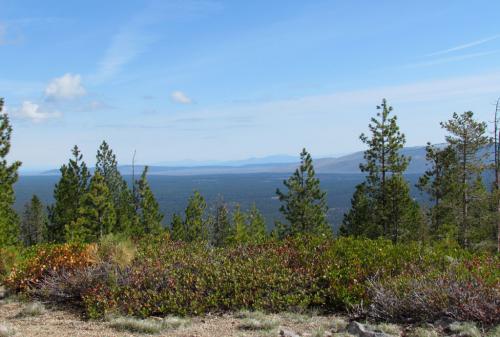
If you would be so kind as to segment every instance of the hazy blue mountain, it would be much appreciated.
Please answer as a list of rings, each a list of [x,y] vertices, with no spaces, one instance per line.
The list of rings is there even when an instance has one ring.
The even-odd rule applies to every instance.
[[[156,175],[182,176],[197,175],[209,175],[271,173],[290,173],[294,171],[298,164],[298,157],[286,156],[279,155],[260,158],[251,158],[246,160],[242,160],[222,162],[213,162],[213,164],[198,162],[191,162],[191,165],[178,166],[179,162],[172,166],[160,165],[150,165],[149,175]],[[334,158],[314,158],[314,163],[317,173],[324,174],[356,174],[360,173],[359,166],[364,160],[362,151]],[[426,171],[425,146],[405,147],[401,152],[405,155],[412,158],[406,174],[421,174]],[[122,165],[119,170],[125,175],[132,175],[132,165]],[[41,173],[44,175],[58,175],[60,170],[52,170]],[[139,175],[144,167],[143,165],[135,165],[135,174]],[[491,149],[484,149],[485,152]]]

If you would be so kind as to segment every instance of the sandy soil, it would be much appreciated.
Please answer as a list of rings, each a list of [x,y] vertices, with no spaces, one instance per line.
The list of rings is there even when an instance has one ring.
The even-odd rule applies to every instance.
[[[58,309],[49,307],[47,312],[35,317],[22,318],[17,316],[25,304],[12,300],[0,300],[0,325],[11,327],[16,332],[15,336],[30,337],[103,337],[125,337],[142,335],[126,332],[115,331],[107,322],[85,320],[75,311]],[[184,337],[215,337],[238,336],[278,336],[278,328],[271,332],[253,331],[242,331],[238,327],[242,320],[231,315],[209,316],[192,318],[189,326],[172,331],[167,331],[155,336]],[[311,336],[315,330],[331,322],[333,317],[315,316],[304,322],[299,322],[296,318],[285,315],[270,315],[269,318],[279,320],[279,328],[287,328],[305,336]]]

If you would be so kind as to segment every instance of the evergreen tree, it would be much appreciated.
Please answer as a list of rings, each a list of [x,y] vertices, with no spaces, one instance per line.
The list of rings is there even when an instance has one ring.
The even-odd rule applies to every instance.
[[[288,222],[284,227],[285,235],[294,235],[300,233],[329,234],[331,231],[327,221],[327,217],[328,207],[326,201],[326,193],[320,189],[320,183],[318,178],[316,178],[311,156],[304,148],[300,154],[301,162],[300,166],[289,179],[283,182],[289,192],[283,192],[278,188],[276,192],[282,204],[280,211]]]
[[[104,140],[97,151],[96,160],[96,170],[103,177],[111,195],[112,200],[116,215],[116,223],[113,227],[116,232],[125,232],[133,235],[142,231],[143,222],[142,224],[137,217],[136,211],[140,206],[137,201],[138,196],[134,196],[118,169],[118,163],[115,155],[107,143]]]
[[[472,111],[468,111],[461,114],[454,113],[452,119],[440,124],[449,134],[446,137],[446,141],[456,154],[458,163],[457,168],[458,177],[457,188],[460,196],[459,200],[461,212],[460,217],[460,228],[458,232],[458,240],[465,247],[469,247],[470,226],[472,221],[470,213],[470,207],[471,201],[477,198],[477,184],[481,179],[481,175],[485,168],[485,152],[481,153],[480,150],[490,143],[490,138],[486,136],[486,123],[476,121]]]
[[[48,241],[60,243],[65,241],[65,227],[74,222],[77,218],[82,196],[88,191],[88,185],[90,174],[85,162],[83,162],[83,156],[76,145],[72,150],[73,158],[69,160],[69,163],[64,165],[60,168],[61,176],[59,182],[55,185],[54,192],[54,198],[55,202],[49,209],[49,216],[50,224],[48,228]]]
[[[13,186],[18,179],[18,170],[22,163],[18,161],[8,164],[6,158],[10,152],[12,129],[8,115],[2,112],[4,103],[2,98],[0,98],[0,247],[18,243],[19,229],[19,218],[13,208],[15,198]]]
[[[48,218],[43,205],[39,198],[34,194],[32,198],[25,206],[25,209],[22,218],[20,228],[20,239],[25,246],[30,246],[46,242],[47,234]]]
[[[351,208],[349,212],[345,214],[342,224],[338,233],[343,236],[355,236],[353,237],[366,236],[371,238],[375,238],[382,235],[382,234],[379,230],[378,226],[374,226],[374,222],[371,218],[372,215],[371,210],[370,200],[367,192],[366,183],[362,183],[357,185],[351,201]]]
[[[162,222],[164,217],[160,211],[158,202],[156,200],[147,180],[148,167],[146,166],[144,169],[140,179],[137,183],[137,188],[136,188],[138,199],[138,204],[139,206],[138,211],[139,225],[133,234],[137,235],[141,235],[161,232],[163,228]]]
[[[193,196],[189,198],[185,213],[184,229],[185,233],[185,240],[188,242],[203,240],[207,240],[208,233],[207,222],[205,218],[205,211],[207,206],[205,200],[201,194],[197,191],[195,191]]]
[[[175,213],[174,212],[172,219],[171,227],[172,235],[172,239],[176,241],[186,241],[186,237],[187,238],[184,224],[183,220],[181,216]]]
[[[399,153],[405,143],[405,136],[399,130],[396,116],[390,116],[392,109],[384,98],[381,105],[376,107],[379,111],[376,117],[371,119],[369,126],[370,136],[363,134],[359,137],[368,147],[364,154],[365,163],[360,165],[361,171],[367,174],[366,181],[356,189],[356,194],[353,198],[353,207],[345,216],[343,233],[354,233],[372,237],[384,236],[395,242],[399,240],[402,233],[407,233],[410,228],[420,227],[420,217],[416,217],[419,212],[415,212],[416,203],[410,198],[408,183],[403,179],[403,174],[407,168],[410,159]]]
[[[266,222],[264,217],[258,209],[254,203],[248,213],[248,228],[247,233],[248,231],[249,241],[252,243],[260,243],[266,240],[267,235]]]
[[[111,199],[111,194],[103,177],[97,170],[91,180],[88,192],[82,195],[79,209],[78,210],[78,218],[66,227],[66,237],[67,241],[76,242],[94,242],[105,235],[113,232],[113,227],[116,222],[116,216]]]
[[[231,224],[229,218],[229,212],[227,206],[224,202],[222,198],[219,198],[216,205],[215,214],[213,218],[212,240],[212,244],[217,247],[221,247],[226,244],[231,233]]]
[[[230,237],[229,242],[233,244],[240,244],[247,243],[249,238],[247,227],[247,218],[245,213],[241,209],[239,203],[235,208],[232,218],[232,228]]]
[[[435,239],[439,239],[449,237],[449,233],[444,232],[449,231],[453,226],[457,226],[456,208],[457,184],[457,170],[458,164],[456,154],[452,147],[448,146],[442,147],[437,147],[428,143],[426,149],[426,159],[428,164],[428,168],[424,174],[419,179],[417,187],[428,195],[432,203],[428,216],[430,220],[430,234]]]

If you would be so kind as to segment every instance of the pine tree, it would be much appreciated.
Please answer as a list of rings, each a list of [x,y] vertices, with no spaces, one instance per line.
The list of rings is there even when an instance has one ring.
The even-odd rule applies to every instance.
[[[248,231],[249,241],[252,243],[260,243],[266,240],[267,235],[266,222],[264,217],[258,209],[254,203],[248,213],[248,228],[247,233]]]
[[[184,223],[182,217],[178,214],[174,213],[172,219],[171,225],[172,239],[176,241],[186,241],[186,233]]]
[[[22,163],[18,161],[8,164],[6,158],[10,152],[12,131],[12,127],[8,115],[2,112],[4,101],[0,97],[0,247],[18,243],[19,229],[19,218],[13,208],[15,198],[13,186],[18,179],[18,170]]]
[[[113,227],[116,222],[116,216],[111,199],[111,194],[103,177],[99,172],[95,172],[91,180],[88,192],[82,195],[79,209],[78,210],[78,218],[66,227],[66,237],[67,241],[76,242],[94,242],[105,235],[113,232]]]
[[[351,201],[351,210],[345,214],[341,227],[340,226],[339,234],[343,236],[355,236],[353,237],[365,236],[371,238],[375,238],[381,236],[382,234],[378,227],[374,225],[374,219],[372,218],[372,214],[370,206],[370,200],[367,192],[366,183],[362,183],[357,185]]]
[[[430,220],[430,234],[435,239],[439,239],[450,236],[445,231],[449,231],[452,226],[457,226],[456,208],[457,184],[457,170],[458,164],[456,154],[452,147],[448,146],[442,147],[437,147],[428,143],[426,149],[426,159],[429,167],[424,174],[419,179],[417,187],[428,195],[432,203],[428,216]]]
[[[61,178],[54,188],[54,198],[55,202],[49,209],[49,216],[50,224],[48,228],[48,241],[60,243],[65,241],[65,227],[74,222],[77,218],[82,196],[88,191],[88,186],[90,175],[88,168],[83,160],[83,156],[76,145],[72,150],[73,158],[69,160],[69,163],[62,166],[60,170],[61,174]]]
[[[137,188],[136,188],[138,199],[138,211],[139,225],[133,234],[140,236],[146,234],[151,234],[160,233],[163,229],[162,221],[164,217],[160,210],[159,205],[149,185],[147,178],[148,167],[146,166],[144,169],[140,179],[136,182]]]
[[[29,203],[26,203],[20,226],[20,239],[25,246],[30,246],[46,242],[47,236],[48,217],[46,213],[43,205],[39,198],[34,194]]]
[[[410,159],[399,153],[405,143],[405,136],[399,130],[396,116],[390,116],[392,109],[384,98],[381,105],[376,107],[379,111],[376,117],[371,119],[369,126],[370,136],[362,134],[359,139],[369,147],[364,154],[365,163],[360,165],[361,171],[367,174],[366,181],[356,189],[356,194],[353,198],[353,207],[345,216],[343,233],[356,233],[371,237],[385,236],[395,242],[399,240],[402,233],[407,233],[410,228],[420,227],[420,219],[415,211],[416,203],[410,198],[408,183],[403,179],[403,174],[407,168]]]
[[[457,170],[459,179],[457,184],[460,197],[459,201],[461,210],[460,219],[459,242],[465,247],[469,246],[470,225],[472,220],[470,215],[469,208],[472,200],[478,197],[474,192],[477,188],[477,182],[485,168],[484,158],[485,153],[480,153],[480,150],[490,143],[490,138],[486,136],[486,123],[476,121],[472,111],[468,111],[461,114],[454,113],[451,119],[440,124],[449,133],[446,137],[446,141],[456,154],[458,162]]]
[[[284,225],[285,235],[294,235],[299,233],[322,234],[328,235],[331,231],[327,221],[327,216],[328,208],[326,200],[326,193],[320,189],[320,183],[318,178],[316,178],[311,156],[304,148],[300,154],[301,162],[300,166],[289,179],[283,182],[288,191],[285,193],[277,189],[276,193],[282,204],[280,211],[284,216],[288,223]]]
[[[223,199],[220,197],[216,204],[215,213],[213,218],[212,239],[212,244],[216,247],[221,247],[227,244],[229,237],[231,233],[231,224],[229,218],[229,213],[228,208]]]
[[[205,218],[205,211],[207,206],[205,200],[201,194],[197,191],[195,191],[193,196],[189,198],[187,206],[185,212],[185,219],[184,223],[185,239],[188,242],[203,240],[206,240],[208,237],[208,233],[207,222]]]
[[[238,204],[233,212],[231,230],[231,234],[229,240],[230,244],[243,244],[248,242],[249,238],[247,227],[247,217],[245,213],[241,209],[240,205]]]
[[[113,204],[116,214],[116,223],[113,227],[116,232],[125,232],[133,235],[138,232],[142,231],[141,226],[144,226],[139,221],[137,217],[136,210],[139,206],[136,199],[126,182],[119,171],[116,156],[104,140],[97,151],[96,160],[96,170],[103,178],[110,192]]]

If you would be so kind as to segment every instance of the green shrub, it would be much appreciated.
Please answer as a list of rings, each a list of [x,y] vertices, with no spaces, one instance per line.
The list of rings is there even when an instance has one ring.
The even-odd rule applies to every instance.
[[[76,246],[71,250],[66,246],[39,247],[36,254],[26,255],[25,262],[15,268],[10,278],[15,289],[25,292],[27,283],[31,293],[53,300],[80,301],[90,317],[102,317],[110,312],[139,317],[178,315],[182,316],[218,312],[243,310],[273,312],[291,311],[302,312],[313,310],[328,312],[351,309],[361,303],[378,305],[379,299],[372,285],[381,285],[383,290],[394,295],[406,294],[416,276],[433,290],[436,280],[446,281],[451,267],[454,271],[454,278],[466,285],[469,279],[486,286],[470,287],[469,298],[491,298],[500,281],[499,258],[486,255],[472,255],[453,246],[423,246],[416,243],[394,245],[390,241],[347,238],[333,239],[304,236],[254,245],[214,248],[203,242],[185,243],[172,241],[166,236],[156,236],[137,242],[135,247],[129,242],[123,244],[113,238],[106,239],[98,246]],[[454,314],[476,321],[487,322],[488,307],[475,305],[457,309]],[[437,293],[421,310],[433,312],[442,299]],[[133,258],[126,258],[126,264],[116,258],[103,258],[123,251],[133,251]],[[406,308],[415,308],[411,301],[405,301]],[[390,321],[399,319],[385,315]]]

